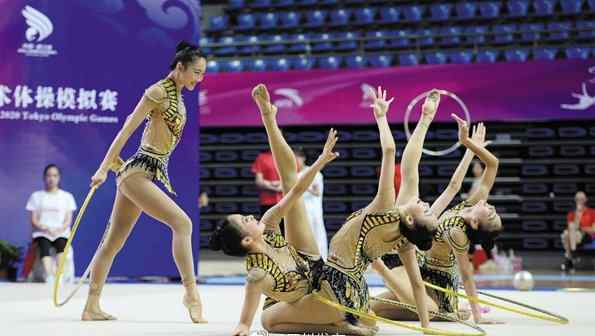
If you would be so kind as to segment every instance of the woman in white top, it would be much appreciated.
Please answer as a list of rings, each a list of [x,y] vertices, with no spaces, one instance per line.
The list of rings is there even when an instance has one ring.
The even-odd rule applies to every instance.
[[[60,169],[54,164],[49,164],[44,170],[44,175],[45,189],[34,192],[29,198],[26,208],[30,213],[30,218],[33,230],[32,237],[39,250],[46,277],[46,282],[52,280],[55,273],[55,266],[50,255],[50,247],[56,248],[56,257],[59,258],[64,251],[67,239],[70,233],[70,226],[72,221],[73,211],[76,210],[76,203],[72,194],[59,188],[60,176]]]
[[[310,224],[322,258],[326,261],[328,252],[327,234],[325,228],[323,216],[323,204],[322,200],[324,188],[323,183],[323,177],[322,173],[318,172],[315,177],[313,182],[308,190],[302,196],[309,219]],[[298,167],[300,170],[299,177],[307,169],[305,152],[301,149],[297,149],[294,151],[298,163]]]

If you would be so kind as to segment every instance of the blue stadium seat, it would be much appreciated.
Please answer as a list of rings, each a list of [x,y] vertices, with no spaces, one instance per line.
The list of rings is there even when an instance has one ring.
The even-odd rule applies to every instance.
[[[264,60],[259,58],[255,59],[246,59],[242,60],[242,66],[244,70],[253,71],[263,71],[267,70],[267,65]]]
[[[448,52],[448,58],[450,62],[450,63],[463,64],[467,64],[471,63],[473,55],[472,51],[466,50],[462,51],[454,51]]]
[[[595,0],[588,0],[589,8],[593,11],[595,11]]]
[[[425,57],[426,63],[431,64],[443,64],[447,62],[447,57],[445,53],[438,51],[436,52],[429,52],[425,54]]]
[[[269,54],[282,53],[286,50],[286,45],[282,43],[286,41],[286,39],[285,35],[277,34],[276,35],[266,36],[263,37],[264,41],[271,43],[263,47],[263,52]]]
[[[480,2],[479,5],[480,15],[485,18],[497,18],[500,14],[501,3],[499,2]]]
[[[279,17],[281,24],[282,27],[286,27],[291,28],[296,27],[300,24],[301,13],[293,11],[288,11],[290,12],[283,12],[279,13]]]
[[[207,72],[219,72],[220,70],[219,63],[215,60],[209,60],[207,63]]]
[[[334,39],[342,39],[343,41],[338,42],[337,45],[336,50],[344,51],[357,49],[358,45],[358,43],[357,39],[359,36],[359,32],[338,32],[340,33],[335,33]]]
[[[357,55],[351,55],[346,57],[345,61],[348,68],[355,69],[365,68],[367,65],[367,60],[365,56]]]
[[[568,39],[569,35],[569,32],[572,28],[572,23],[570,22],[553,22],[548,24],[549,35],[549,39],[552,40],[563,40]]]
[[[404,53],[399,55],[399,64],[402,65],[408,66],[413,65],[418,65],[419,61],[416,54],[414,53]]]
[[[534,0],[533,5],[536,15],[541,16],[548,16],[553,14],[554,13],[554,9],[557,2],[557,0]]]
[[[270,12],[268,13],[263,13],[258,16],[258,19],[260,28],[265,29],[269,29],[274,28],[277,26],[278,16],[276,13]]]
[[[246,36],[240,39],[239,42],[247,44],[240,46],[238,46],[238,51],[242,54],[251,54],[259,52],[261,48],[260,44],[259,46],[260,41],[259,37],[256,35],[249,35],[251,36]]]
[[[589,59],[590,49],[586,47],[571,47],[565,49],[566,58],[569,59]]]
[[[477,10],[477,4],[474,2],[458,2],[456,5],[456,9],[457,17],[461,19],[470,19],[475,18]]]
[[[249,30],[255,27],[255,18],[253,14],[251,13],[243,13],[237,16],[237,24],[236,29],[239,30]]]
[[[557,52],[557,48],[549,47],[539,47],[541,48],[537,48],[533,49],[533,58],[536,60],[554,60],[556,57]]]
[[[441,40],[440,44],[443,45],[458,45],[461,41],[462,28],[460,27],[454,27],[450,26],[452,27],[444,27],[444,28],[440,30],[440,34],[442,35],[440,39]]]
[[[388,40],[388,44],[393,47],[405,47],[409,45],[409,38],[410,32],[407,30],[396,30],[398,31],[393,31],[388,35],[392,37]]]
[[[305,52],[311,48],[306,44],[309,40],[307,35],[302,33],[291,36],[289,39],[294,43],[288,45],[288,50],[292,52]]]
[[[341,67],[342,57],[340,56],[322,56],[317,58],[318,64],[319,67],[323,69],[337,69]]]
[[[428,46],[434,44],[434,30],[430,28],[423,28],[416,31],[415,34],[417,36],[416,41],[417,44],[423,46]]]
[[[290,63],[286,58],[280,57],[282,58],[277,58],[270,60],[267,61],[267,67],[269,70],[278,71],[286,71],[290,69]]]
[[[319,0],[319,3],[324,4],[337,4],[339,0]]]
[[[267,7],[271,6],[272,2],[271,0],[251,0],[251,1],[250,5],[254,7]]]
[[[311,11],[307,12],[306,17],[306,26],[313,27],[319,27],[324,25],[326,19],[327,13],[326,11],[318,10],[313,10],[315,11]]]
[[[227,36],[220,39],[219,44],[222,44],[223,46],[216,49],[215,50],[215,55],[221,56],[225,56],[230,55],[236,52],[236,47],[234,46],[235,42],[235,39],[231,36]]]
[[[212,43],[212,39],[211,39],[208,37],[204,36],[200,38],[199,43],[201,50],[204,54],[211,54],[211,49],[210,44]]]
[[[377,38],[373,40],[367,40],[365,43],[365,48],[368,49],[376,49],[383,48],[386,44],[386,39],[382,39],[387,37],[387,33],[384,31],[379,31],[370,31],[366,33],[366,37],[369,38]]]
[[[314,51],[320,52],[323,51],[329,51],[333,49],[333,44],[329,41],[332,39],[330,34],[328,33],[321,33],[317,34],[312,34],[311,37],[312,42],[313,40],[312,49]]]
[[[305,5],[315,5],[317,2],[317,0],[296,0],[297,5],[298,4]]]
[[[229,7],[232,9],[239,9],[244,7],[245,5],[245,4],[244,0],[229,0]]]
[[[505,50],[505,59],[510,62],[525,62],[529,56],[529,52],[525,49],[520,48],[518,49]]]
[[[362,7],[364,8],[359,8],[355,10],[355,20],[357,23],[364,24],[369,24],[375,21],[374,20],[374,19],[376,12],[375,8],[371,7]]]
[[[369,62],[373,67],[389,67],[392,65],[393,59],[393,55],[371,55],[367,57]]]
[[[517,17],[526,16],[528,11],[529,4],[529,0],[513,0],[507,2],[508,11],[510,16]]]
[[[312,58],[308,56],[298,56],[294,57],[288,58],[291,65],[291,68],[298,70],[308,70],[314,67],[314,62]]]
[[[339,10],[335,10],[330,13],[330,20],[332,24],[337,25],[344,25],[348,23],[350,19],[351,13],[351,11],[347,9],[337,9]]]
[[[406,6],[402,8],[404,16],[407,21],[421,21],[425,7],[426,6],[416,5],[409,5],[411,6]]]
[[[519,30],[521,33],[521,40],[526,42],[539,40],[542,32],[544,32],[546,26],[542,23],[524,23],[526,24],[521,24]]]
[[[465,30],[465,34],[469,34],[465,37],[466,42],[471,43],[478,44],[482,44],[486,42],[486,35],[488,31],[487,27],[483,26],[470,26],[472,27],[467,27]]]
[[[384,7],[379,9],[380,15],[380,21],[386,23],[391,23],[398,22],[400,13],[398,8],[396,7]]]
[[[595,21],[580,21],[576,22],[576,27],[578,31],[578,36],[582,38],[595,38]]]
[[[220,31],[228,29],[229,17],[224,15],[225,16],[211,16],[209,19],[209,24],[210,30],[215,31]]]
[[[508,44],[514,41],[514,34],[517,28],[515,24],[500,24],[493,27],[494,39],[495,43],[502,44]]]
[[[224,71],[231,72],[238,72],[243,71],[243,65],[241,61],[236,59],[234,60],[227,60],[221,61],[222,68]]]
[[[476,62],[479,63],[493,63],[497,61],[499,55],[499,51],[497,50],[481,50],[477,52],[476,58]]]
[[[452,4],[435,4],[430,6],[430,19],[436,21],[445,21],[449,19],[451,10],[452,10]]]
[[[581,12],[582,0],[560,0],[562,11],[563,13],[568,14],[577,14]]]

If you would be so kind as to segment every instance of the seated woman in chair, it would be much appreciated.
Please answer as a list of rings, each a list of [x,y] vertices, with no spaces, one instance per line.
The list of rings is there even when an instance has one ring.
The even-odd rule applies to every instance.
[[[44,170],[44,178],[45,186],[43,190],[35,191],[29,198],[26,208],[30,213],[30,220],[33,230],[32,234],[34,243],[37,245],[45,273],[45,281],[49,282],[53,281],[55,272],[55,264],[50,255],[50,247],[56,248],[56,257],[59,259],[64,251],[67,239],[70,233],[70,226],[72,222],[73,212],[76,208],[76,204],[72,194],[59,188],[60,177],[60,169],[54,164],[50,164]]]

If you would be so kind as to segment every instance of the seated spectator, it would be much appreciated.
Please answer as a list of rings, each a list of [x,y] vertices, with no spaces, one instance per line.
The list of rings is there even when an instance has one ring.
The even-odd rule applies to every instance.
[[[573,253],[577,248],[589,243],[595,238],[595,211],[587,206],[587,197],[585,193],[580,191],[575,194],[575,207],[574,211],[570,211],[567,216],[567,229],[562,233],[561,237],[565,252],[565,261],[561,266],[562,270],[567,272],[574,270],[574,266]]]
[[[29,198],[26,208],[30,213],[30,219],[33,230],[32,236],[34,242],[37,246],[44,269],[45,277],[45,282],[52,282],[56,271],[55,263],[50,256],[50,248],[54,247],[56,251],[56,257],[59,259],[64,251],[67,240],[70,233],[70,226],[72,222],[73,212],[76,208],[76,204],[72,194],[59,188],[60,176],[60,170],[56,165],[50,164],[44,170],[44,178],[45,186],[44,190],[34,192]]]

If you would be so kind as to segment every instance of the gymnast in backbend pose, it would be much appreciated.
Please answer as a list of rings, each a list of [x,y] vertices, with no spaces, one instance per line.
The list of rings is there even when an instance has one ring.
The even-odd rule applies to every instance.
[[[272,154],[279,172],[284,196],[280,202],[266,212],[259,221],[253,217],[236,214],[227,216],[215,231],[210,240],[210,247],[215,250],[222,250],[225,254],[245,257],[248,275],[245,287],[245,297],[239,323],[232,335],[249,335],[249,331],[262,294],[266,294],[265,309],[277,302],[294,302],[311,291],[312,283],[310,274],[322,262],[308,219],[302,196],[308,189],[318,172],[339,154],[332,152],[337,139],[337,132],[331,129],[323,151],[315,163],[298,178],[297,162],[293,151],[283,137],[276,120],[277,107],[272,104],[266,87],[262,83],[253,89],[252,96],[259,109],[267,133]],[[280,233],[279,224],[284,218],[285,228],[285,237]],[[349,332],[350,329],[338,329],[342,332]]]
[[[193,90],[197,83],[203,80],[206,68],[206,61],[196,46],[181,42],[177,47],[174,59],[170,67],[171,71],[166,77],[148,88],[132,113],[127,118],[123,126],[112,143],[101,165],[91,179],[91,187],[98,187],[106,180],[109,169],[117,172],[117,191],[110,219],[110,224],[105,238],[93,260],[88,297],[82,315],[82,320],[112,320],[116,318],[100,309],[100,294],[116,254],[120,251],[142,212],[168,225],[173,231],[172,250],[176,265],[180,273],[185,290],[183,302],[189,312],[192,321],[196,323],[204,322],[202,314],[202,306],[196,283],[191,243],[192,222],[182,209],[164,192],[158,188],[154,182],[159,180],[170,193],[174,193],[167,173],[167,167],[170,155],[181,138],[186,118],[186,111],[181,93],[182,89]],[[124,163],[118,156],[131,134],[146,120],[140,147],[137,152]]]
[[[416,303],[421,313],[422,324],[427,328],[429,321],[425,300],[425,292],[415,254],[415,249],[409,237],[417,237],[417,243],[431,242],[431,233],[437,220],[425,211],[423,205],[413,198],[401,202],[395,207],[394,173],[396,148],[386,115],[392,99],[386,101],[386,92],[379,88],[374,97],[373,111],[379,129],[382,152],[382,163],[377,195],[368,206],[352,214],[331,241],[327,263],[312,271],[313,292],[342,305],[366,313],[370,312],[368,288],[363,274],[373,259],[378,258],[392,250],[397,250],[403,259],[410,277]],[[352,334],[373,335],[378,329],[368,320],[361,320],[354,314],[341,312],[319,301],[311,294],[293,303],[282,302],[275,304],[263,312],[262,319],[264,328],[273,333],[337,333],[337,326],[351,325],[354,330]],[[423,127],[427,127],[435,114],[439,101],[439,95],[435,90],[425,102],[423,108]],[[407,165],[409,161],[414,161],[415,151],[411,147],[422,147],[423,137],[415,135],[406,146],[402,164]],[[408,190],[410,182],[404,182],[404,188]],[[420,248],[430,248],[426,244]]]
[[[476,297],[475,283],[473,279],[473,269],[467,253],[471,244],[481,244],[486,251],[490,251],[494,244],[494,240],[502,229],[501,221],[494,207],[485,202],[494,183],[498,167],[498,159],[485,148],[485,129],[481,123],[471,140],[469,136],[467,123],[456,116],[452,115],[459,127],[459,141],[472,152],[479,157],[486,167],[478,189],[466,200],[448,210],[440,216],[438,228],[435,232],[431,249],[418,255],[423,280],[450,290],[458,290],[458,273],[455,265],[458,264],[467,296]],[[381,297],[395,299],[407,303],[411,301],[411,290],[401,276],[403,271],[398,263],[390,264],[394,259],[386,259],[375,266],[382,275],[391,292],[383,293]],[[427,292],[432,310],[444,313],[458,313],[458,301],[456,296],[451,296],[428,287]],[[393,306],[380,303],[375,305],[375,312],[382,316],[394,319],[410,319],[412,315]],[[443,193],[432,206],[432,210],[437,214],[444,210],[453,197],[452,193]],[[460,181],[473,156],[468,153],[457,169],[453,178],[459,190]],[[471,310],[475,323],[497,323],[482,318],[479,304],[471,301]],[[463,172],[458,168],[464,167]]]

